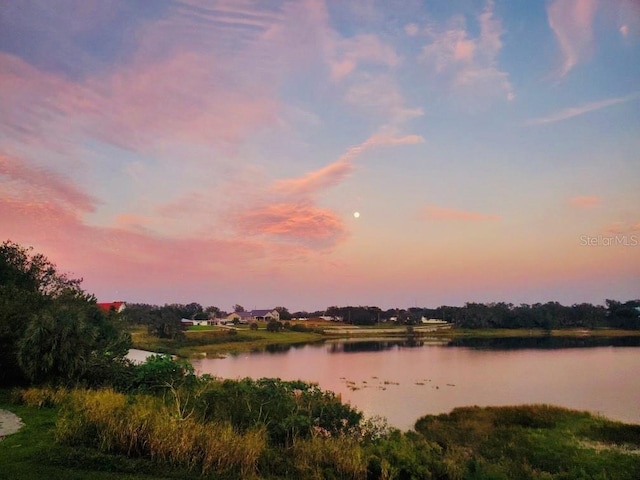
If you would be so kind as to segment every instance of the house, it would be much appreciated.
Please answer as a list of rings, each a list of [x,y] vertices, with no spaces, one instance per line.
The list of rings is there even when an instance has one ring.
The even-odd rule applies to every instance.
[[[97,305],[100,309],[106,313],[112,312],[112,311],[116,313],[120,313],[125,310],[126,306],[125,302],[121,301],[114,302],[109,302],[97,303]]]
[[[423,316],[421,319],[421,323],[423,324],[434,325],[445,325],[449,323],[445,321],[440,319],[429,319]]]
[[[200,320],[202,319],[189,319],[183,318],[182,317],[181,322],[183,326],[192,326],[196,325],[201,326],[206,326],[211,324],[210,320],[206,319]]]
[[[265,321],[274,320],[279,321],[280,317],[278,311],[274,309],[270,310],[266,309],[256,310],[238,312],[234,312],[230,314],[226,317],[226,320],[231,322],[236,320],[240,323],[247,323],[255,321]]]
[[[250,312],[254,320],[260,320],[265,321],[274,320],[279,321],[280,319],[279,312],[274,309],[270,310],[253,310]]]
[[[250,312],[242,311],[240,312],[234,312],[228,315],[226,318],[227,323],[235,321],[237,321],[240,323],[248,323],[252,320]]]

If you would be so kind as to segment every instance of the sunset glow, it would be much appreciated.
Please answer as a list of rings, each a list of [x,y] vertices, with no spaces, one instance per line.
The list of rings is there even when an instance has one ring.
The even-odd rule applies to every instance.
[[[610,0],[407,2],[316,0],[289,1],[179,0],[144,2],[90,0],[7,2],[0,9],[0,241],[11,240],[45,254],[62,270],[84,279],[83,287],[103,301],[202,303],[228,310],[236,303],[258,308],[321,309],[330,305],[435,306],[473,301],[603,303],[606,298],[625,300],[640,297],[640,8],[637,2]]]

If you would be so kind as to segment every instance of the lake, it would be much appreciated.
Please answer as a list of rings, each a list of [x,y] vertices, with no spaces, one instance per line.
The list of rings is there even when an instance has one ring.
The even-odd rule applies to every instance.
[[[453,407],[470,405],[493,406],[538,403],[545,403],[598,413],[609,418],[634,423],[640,423],[640,338],[589,338],[527,337],[498,339],[472,339],[449,341],[434,339],[376,339],[352,341],[329,341],[319,344],[275,348],[270,351],[242,354],[221,359],[198,359],[192,361],[196,371],[224,378],[244,378],[278,377],[285,380],[299,379],[318,383],[321,388],[336,392],[347,402],[371,416],[384,416],[391,425],[405,430],[413,427],[414,422],[422,415],[449,412]]]

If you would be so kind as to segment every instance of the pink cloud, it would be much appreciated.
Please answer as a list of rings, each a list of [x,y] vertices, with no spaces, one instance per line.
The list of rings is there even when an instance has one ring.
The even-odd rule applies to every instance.
[[[435,76],[442,78],[458,92],[489,97],[501,96],[512,101],[515,96],[508,74],[498,68],[498,57],[502,49],[502,40],[503,30],[500,20],[495,17],[493,1],[487,1],[485,9],[477,18],[480,31],[478,37],[472,38],[462,17],[453,18],[448,28],[441,30],[431,28],[427,31],[432,40],[422,48],[421,60]]]
[[[371,34],[361,34],[353,37],[339,40],[334,47],[337,51],[331,65],[332,77],[334,80],[338,80],[350,74],[359,65],[365,64],[376,65],[380,65],[388,67],[396,67],[400,62],[400,58],[392,47],[382,42],[378,36]]]
[[[630,222],[615,222],[605,227],[604,230],[605,233],[618,234],[625,234],[629,233],[640,232],[640,222],[636,223]]]
[[[559,75],[564,76],[580,62],[585,60],[591,53],[593,46],[593,36],[592,27],[597,5],[596,0],[556,0],[547,7],[548,24],[556,36],[563,56],[563,62]]]
[[[135,60],[105,76],[88,77],[76,83],[51,73],[44,72],[11,55],[0,53],[3,68],[0,74],[0,101],[13,114],[2,119],[3,126],[14,138],[30,144],[47,145],[67,142],[73,144],[86,137],[98,139],[121,147],[142,150],[157,142],[167,139],[182,140],[208,145],[235,144],[248,133],[272,124],[276,121],[279,106],[271,87],[242,85],[232,73],[222,67],[224,61],[196,53],[176,52],[167,57],[150,63]]]
[[[405,25],[404,30],[407,35],[411,37],[415,37],[419,32],[419,28],[417,24],[413,23],[410,23]]]
[[[264,246],[242,238],[188,237],[170,237],[155,235],[147,231],[88,225],[84,223],[64,206],[54,200],[33,202],[28,199],[9,196],[0,191],[0,217],[11,227],[9,239],[25,245],[33,245],[67,270],[90,281],[90,285],[115,284],[124,290],[137,286],[140,281],[146,282],[149,288],[166,284],[167,280],[194,282],[207,280],[265,257]]]
[[[99,131],[105,131],[109,141],[116,143],[124,141],[129,145],[141,146],[157,137],[175,137],[204,144],[235,143],[248,132],[274,122],[276,117],[277,103],[261,87],[248,90],[237,86],[216,60],[193,53],[177,53],[173,56],[155,64],[135,64],[119,71],[109,78],[92,80],[91,88],[101,94],[97,105],[100,116],[91,119],[96,122],[95,135]]]
[[[607,99],[595,102],[592,102],[582,106],[566,108],[547,116],[534,119],[527,122],[528,125],[536,125],[556,122],[565,120],[615,105],[629,102],[640,99],[640,92],[636,92],[626,96]]]
[[[495,215],[490,215],[479,213],[432,205],[424,208],[423,211],[425,218],[436,221],[452,221],[475,222],[495,221],[499,220],[499,216]]]
[[[250,235],[263,235],[274,236],[301,243],[319,246],[332,246],[345,237],[345,228],[341,219],[331,210],[320,208],[309,203],[302,202],[300,203],[276,203],[247,210],[241,214],[237,221],[237,226],[241,232]]]
[[[379,131],[371,136],[361,144],[350,148],[336,161],[326,166],[297,178],[279,180],[274,184],[273,189],[278,192],[287,194],[307,196],[316,194],[330,187],[338,184],[354,171],[353,161],[365,151],[370,148],[384,146],[396,146],[423,143],[425,139],[418,135],[398,135],[395,129],[386,128]]]
[[[317,170],[310,172],[299,178],[285,179],[277,181],[274,185],[274,189],[279,192],[297,195],[308,195],[317,193],[339,183],[353,171],[354,167],[352,163],[346,159],[341,159]]]
[[[593,195],[591,196],[577,196],[570,198],[569,203],[573,206],[579,208],[588,209],[593,208],[599,205],[601,201],[601,197]]]
[[[12,190],[17,197],[25,198],[31,202],[60,202],[73,210],[84,212],[90,212],[94,210],[97,200],[80,189],[75,184],[52,171],[41,167],[29,166],[27,161],[19,159],[0,153],[0,177],[4,177],[0,191],[6,195]]]
[[[359,72],[351,76],[345,88],[345,97],[346,101],[366,113],[385,117],[388,124],[395,125],[400,124],[414,118],[424,115],[423,109],[408,107],[393,75],[382,73]]]

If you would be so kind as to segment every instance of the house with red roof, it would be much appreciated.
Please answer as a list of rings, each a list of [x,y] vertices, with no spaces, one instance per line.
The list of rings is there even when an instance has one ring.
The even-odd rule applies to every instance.
[[[115,302],[97,303],[97,305],[100,309],[106,313],[112,312],[112,311],[116,313],[120,313],[125,310],[126,306],[125,302],[121,301],[117,301]]]

